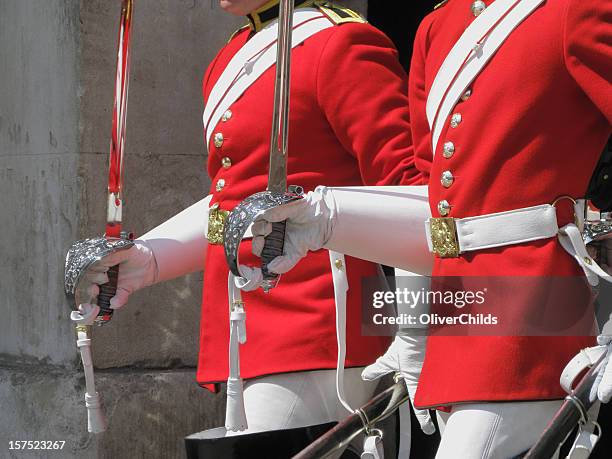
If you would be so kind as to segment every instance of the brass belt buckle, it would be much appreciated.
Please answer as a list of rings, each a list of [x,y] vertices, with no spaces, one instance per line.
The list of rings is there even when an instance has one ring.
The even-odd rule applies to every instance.
[[[207,238],[210,244],[219,245],[223,245],[224,241],[223,235],[226,221],[229,215],[229,211],[220,209],[219,204],[215,203],[209,210],[208,229]]]
[[[433,217],[429,219],[433,252],[441,258],[454,258],[459,256],[460,250],[456,227],[455,219],[450,217]]]

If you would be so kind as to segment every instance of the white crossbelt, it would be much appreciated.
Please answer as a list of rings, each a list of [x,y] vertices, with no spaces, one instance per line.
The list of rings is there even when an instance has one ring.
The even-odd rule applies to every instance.
[[[276,63],[276,42],[278,34],[278,20],[275,20],[265,27],[246,42],[244,46],[236,53],[227,66],[211,91],[206,104],[203,115],[203,122],[206,133],[206,145],[208,145],[217,123],[225,112],[262,74]],[[319,32],[335,25],[316,8],[298,8],[294,14],[294,28],[292,32],[292,48]]]
[[[469,25],[450,51],[435,77],[427,98],[426,111],[428,121],[432,134],[432,151],[435,155],[440,136],[444,125],[453,108],[467,88],[479,74],[509,36],[535,9],[542,4],[544,0],[498,0],[493,3]]]

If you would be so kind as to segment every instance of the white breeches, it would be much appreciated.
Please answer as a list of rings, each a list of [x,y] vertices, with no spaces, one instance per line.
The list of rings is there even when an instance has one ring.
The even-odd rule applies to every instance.
[[[247,380],[244,387],[245,410],[249,427],[245,432],[227,432],[228,436],[272,430],[288,429],[342,420],[350,414],[339,402],[336,395],[335,380],[335,370],[308,371],[278,374]],[[361,379],[362,368],[346,368],[345,373],[345,385],[351,407],[360,407],[373,397],[377,382],[366,382]]]
[[[507,459],[512,458],[528,450],[537,440],[562,403],[561,400],[550,401],[486,403],[473,403],[454,405],[450,413],[442,412],[437,412],[441,435],[441,442],[435,459]]]

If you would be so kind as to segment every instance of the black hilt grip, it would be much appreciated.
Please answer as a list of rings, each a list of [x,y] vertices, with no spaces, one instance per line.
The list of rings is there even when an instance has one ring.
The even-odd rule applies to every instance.
[[[267,268],[269,263],[275,258],[282,255],[285,241],[286,221],[272,223],[272,230],[270,234],[266,236],[264,246],[261,253],[263,279],[273,279],[279,276],[278,274],[270,273]]]
[[[119,271],[119,265],[115,265],[109,269],[107,273],[109,281],[107,283],[100,285],[100,288],[98,298],[98,305],[100,309],[98,316],[105,316],[107,321],[110,319],[113,313],[113,309],[111,309],[110,302],[111,298],[116,294]]]

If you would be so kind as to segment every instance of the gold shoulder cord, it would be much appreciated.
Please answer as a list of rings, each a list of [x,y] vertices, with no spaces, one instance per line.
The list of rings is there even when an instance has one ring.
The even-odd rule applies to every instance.
[[[434,6],[434,10],[435,10],[443,6],[448,3],[449,0],[444,0]]]
[[[367,20],[358,13],[348,8],[334,4],[334,3],[326,1],[315,1],[314,4],[318,8],[336,24],[351,23],[367,23]]]

